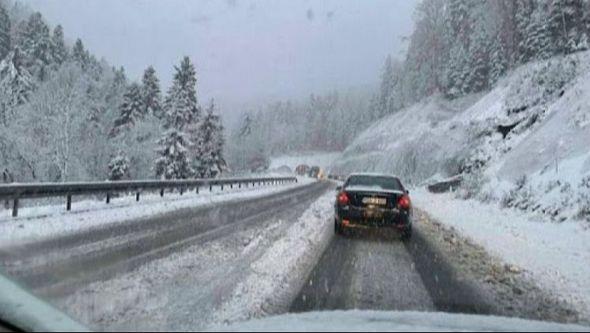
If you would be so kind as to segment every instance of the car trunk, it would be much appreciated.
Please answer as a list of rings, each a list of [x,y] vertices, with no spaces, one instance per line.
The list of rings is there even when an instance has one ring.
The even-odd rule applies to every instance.
[[[363,191],[345,190],[348,193],[351,205],[355,207],[366,207],[370,206],[388,208],[396,208],[398,200],[402,195],[402,193],[392,192]],[[378,203],[379,199],[385,199],[385,205]]]

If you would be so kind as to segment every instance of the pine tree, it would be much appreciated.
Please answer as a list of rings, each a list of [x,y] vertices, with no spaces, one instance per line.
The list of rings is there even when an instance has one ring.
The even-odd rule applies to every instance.
[[[534,0],[517,0],[515,4],[515,14],[517,33],[516,32],[517,40],[517,61],[520,63],[526,63],[535,55],[531,53],[528,45],[531,32],[532,24],[531,20],[536,4]]]
[[[53,34],[51,38],[51,52],[53,60],[59,65],[66,61],[68,57],[68,51],[65,43],[63,29],[61,25],[57,25],[53,31]]]
[[[379,93],[379,97],[377,109],[377,114],[379,118],[389,113],[389,99],[393,93],[394,85],[394,77],[392,60],[389,54],[386,59],[381,78],[381,83]]]
[[[48,74],[47,69],[48,66],[53,63],[52,52],[51,54],[52,48],[49,28],[43,19],[41,14],[37,12],[30,16],[24,29],[19,38],[21,44],[19,45],[27,60],[27,66],[29,70],[34,76],[40,80],[45,80]]]
[[[122,150],[118,150],[116,154],[112,157],[108,164],[108,179],[112,181],[116,181],[128,179],[130,178],[129,172],[130,166],[130,160]]]
[[[488,87],[489,81],[489,54],[490,50],[489,43],[490,37],[487,31],[485,16],[487,11],[487,7],[485,3],[477,2],[472,8],[470,20],[472,22],[472,30],[470,35],[469,50],[469,69],[466,85],[464,85],[463,92],[468,93],[478,92]]]
[[[145,70],[142,80],[142,90],[143,102],[145,109],[146,107],[145,114],[150,114],[158,118],[162,118],[161,99],[161,93],[160,89],[159,80],[156,75],[155,69],[151,66]]]
[[[145,113],[145,108],[143,104],[143,100],[140,86],[136,83],[132,83],[127,90],[123,97],[123,102],[119,108],[119,116],[114,122],[113,128],[110,134],[111,138],[117,135],[125,128],[131,128],[139,120],[144,118]]]
[[[6,10],[0,1],[0,61],[3,60],[10,51],[11,47],[11,40],[10,36],[11,32],[11,26],[10,19]]]
[[[195,144],[196,155],[193,163],[196,176],[200,178],[214,178],[223,172],[226,168],[226,163],[223,157],[223,148],[224,144],[223,133],[223,127],[219,116],[214,113],[215,106],[212,100],[199,127],[199,136],[198,140]]]
[[[498,33],[495,38],[491,46],[491,55],[490,59],[491,63],[490,68],[490,84],[494,84],[498,81],[500,77],[504,75],[508,69],[509,64],[509,60],[506,54],[506,50],[505,49],[501,39],[501,35]]]
[[[529,23],[526,27],[522,50],[526,56],[522,58],[523,60],[538,59],[546,59],[552,56],[552,47],[549,32],[545,20],[544,11],[541,7],[537,7],[533,12],[530,18]]]
[[[160,157],[156,161],[155,171],[158,177],[168,179],[183,179],[193,176],[194,172],[190,166],[191,152],[187,149],[193,145],[191,138],[197,136],[195,131],[199,118],[199,113],[196,95],[196,72],[188,57],[184,57],[179,67],[175,67],[175,73],[172,84],[164,103],[164,129],[166,130],[162,137],[158,142],[158,146],[157,152]],[[187,131],[191,133],[190,138]]]
[[[586,30],[584,20],[584,5],[582,0],[549,0],[548,7],[548,26],[550,33],[552,44],[554,48],[554,53],[561,54],[568,54],[583,49],[584,45],[588,38],[586,34]]]
[[[185,179],[191,177],[194,172],[190,166],[188,147],[191,143],[187,138],[185,133],[174,128],[169,128],[158,142],[158,147],[155,151],[159,156],[155,164],[155,169],[156,175],[162,179]]]
[[[7,55],[0,63],[0,122],[6,125],[11,121],[14,115],[13,113],[16,106],[26,103],[28,100],[29,94],[33,87],[32,79],[30,74],[27,70],[25,64],[25,57],[18,47],[17,47]]]
[[[470,13],[474,0],[449,0],[448,3],[449,19],[449,23],[451,28],[452,34],[456,37],[457,41],[463,44],[463,47],[467,47],[469,40],[469,36],[471,32],[471,28]]]
[[[465,49],[461,43],[455,43],[451,50],[449,63],[446,72],[446,93],[448,97],[453,98],[460,97],[469,91],[469,77],[470,73],[468,52]]]
[[[187,125],[198,122],[199,118],[199,111],[196,94],[196,70],[188,57],[184,57],[179,67],[175,67],[175,74],[173,79],[173,83],[169,90],[166,98],[164,102],[164,106],[165,112],[174,116],[174,119],[167,119],[174,122],[169,126],[184,130]]]
[[[84,70],[86,70],[89,64],[89,55],[87,51],[85,49],[82,40],[78,38],[75,43],[72,49],[72,59]]]

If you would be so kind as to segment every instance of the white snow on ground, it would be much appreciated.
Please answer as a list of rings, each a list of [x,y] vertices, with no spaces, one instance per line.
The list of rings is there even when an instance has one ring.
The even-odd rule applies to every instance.
[[[316,180],[300,177],[298,182],[284,185],[241,188],[230,189],[226,186],[222,192],[217,186],[212,192],[205,188],[201,188],[199,195],[193,191],[182,194],[176,193],[168,193],[162,198],[157,194],[146,194],[142,196],[140,201],[136,203],[134,195],[111,199],[111,203],[107,205],[103,201],[93,200],[88,200],[72,203],[72,209],[69,213],[65,209],[65,204],[35,207],[28,207],[20,209],[18,218],[12,218],[10,210],[0,210],[0,243],[3,247],[52,237],[52,236],[78,232],[86,229],[98,227],[114,223],[152,216],[184,208],[212,205],[225,201],[259,197],[307,184]]]
[[[511,210],[500,209],[497,205],[486,204],[473,200],[456,200],[452,194],[432,194],[423,189],[412,190],[413,201],[416,206],[424,210],[444,224],[453,227],[463,235],[483,246],[487,251],[508,263],[516,265],[524,269],[546,290],[555,291],[560,297],[576,306],[586,318],[590,318],[590,231],[579,223],[575,222],[556,223],[535,221],[523,213]]]
[[[318,166],[324,169],[326,169],[334,160],[340,156],[341,152],[311,152],[307,153],[303,153],[299,155],[286,155],[274,157],[271,157],[270,170],[277,169],[283,166],[288,166],[291,170],[295,170],[296,167],[301,164],[306,164],[310,166]]]
[[[251,265],[252,273],[239,284],[232,296],[218,311],[215,322],[224,323],[261,317],[265,315],[279,313],[287,311],[289,306],[333,236],[333,224],[332,220],[334,193],[329,192],[316,201],[287,231],[285,236],[273,244],[262,257]]]

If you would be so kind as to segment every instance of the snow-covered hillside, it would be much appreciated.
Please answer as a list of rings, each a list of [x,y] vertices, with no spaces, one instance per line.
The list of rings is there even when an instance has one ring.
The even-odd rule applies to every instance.
[[[505,206],[542,214],[557,220],[574,218],[590,220],[590,119],[590,53],[584,52],[524,65],[511,72],[488,92],[449,101],[440,96],[435,96],[380,120],[359,136],[331,166],[332,173],[347,173],[353,171],[379,171],[399,174],[408,183],[419,185],[430,179],[463,173],[466,179],[459,193],[462,197],[476,197],[482,200],[500,202]]]

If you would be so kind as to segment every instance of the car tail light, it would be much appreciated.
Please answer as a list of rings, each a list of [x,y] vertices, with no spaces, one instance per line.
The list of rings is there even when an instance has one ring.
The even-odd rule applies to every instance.
[[[409,196],[407,194],[403,194],[398,200],[398,206],[402,209],[406,210],[410,209],[411,203]]]
[[[341,205],[348,205],[350,201],[348,194],[345,192],[340,192],[338,196],[338,203]]]

